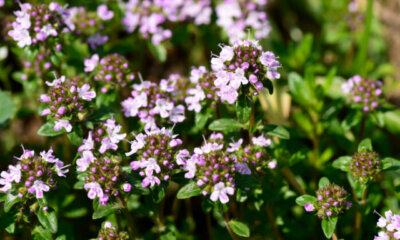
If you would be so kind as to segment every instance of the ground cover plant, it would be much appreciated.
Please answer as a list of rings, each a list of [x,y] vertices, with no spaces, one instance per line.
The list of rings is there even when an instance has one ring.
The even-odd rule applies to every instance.
[[[98,0],[94,1],[0,0],[0,239],[207,239],[368,239],[385,240],[400,239],[400,160],[399,142],[400,124],[398,68],[389,57],[391,49],[380,15],[386,1],[252,0]]]

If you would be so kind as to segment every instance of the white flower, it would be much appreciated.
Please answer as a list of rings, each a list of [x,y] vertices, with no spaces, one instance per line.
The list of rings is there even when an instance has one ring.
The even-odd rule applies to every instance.
[[[266,139],[263,135],[258,136],[260,137],[253,137],[252,140],[253,144],[256,145],[265,147],[270,145],[271,144],[271,140],[270,139]]]
[[[93,199],[97,197],[102,198],[104,195],[103,191],[99,183],[95,182],[91,182],[89,183],[85,183],[84,186],[85,190],[89,190],[88,193],[88,197],[89,199]]]
[[[222,182],[218,182],[214,187],[214,189],[210,197],[211,201],[215,202],[219,199],[222,204],[227,203],[229,200],[228,194],[231,195],[235,194],[234,193],[234,189],[231,187],[226,187],[224,183]]]
[[[224,46],[221,51],[219,57],[223,62],[230,61],[231,61],[234,55],[234,48],[229,46]]]
[[[63,127],[66,131],[67,132],[71,132],[72,128],[72,126],[69,122],[68,120],[60,119],[62,120],[55,121],[55,123],[54,130],[57,131],[61,130]]]
[[[96,97],[96,92],[94,91],[89,91],[90,87],[90,85],[88,84],[84,84],[83,86],[78,88],[79,97],[84,100],[89,101]]]
[[[87,59],[84,60],[84,64],[85,68],[84,71],[87,72],[91,72],[95,69],[98,64],[99,60],[99,58],[98,54],[93,54],[91,58]]]

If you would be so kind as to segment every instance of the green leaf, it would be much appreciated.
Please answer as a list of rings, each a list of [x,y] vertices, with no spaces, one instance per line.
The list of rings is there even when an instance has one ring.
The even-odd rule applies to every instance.
[[[373,151],[371,140],[369,138],[365,138],[367,139],[362,140],[358,146],[358,152],[361,152],[366,150],[371,151]]]
[[[326,186],[326,185],[330,183],[329,179],[325,177],[323,177],[319,180],[318,187],[320,189],[321,189]]]
[[[190,182],[184,186],[178,191],[177,196],[178,199],[186,199],[194,196],[198,196],[201,195],[201,188],[194,182]]]
[[[165,62],[167,58],[167,51],[164,45],[163,44],[153,45],[153,44],[149,42],[148,46],[153,55],[157,58],[157,60],[161,62]]]
[[[381,160],[382,164],[382,170],[396,170],[400,168],[400,161],[396,159],[388,157],[389,158],[385,158]]]
[[[282,139],[290,139],[290,133],[284,127],[273,125],[266,125],[268,126],[264,126],[263,130],[266,134],[271,136],[275,136]]]
[[[220,119],[213,121],[209,126],[209,130],[214,131],[234,131],[239,128],[242,128],[243,126],[243,125],[236,121],[232,119]]]
[[[308,106],[311,104],[312,100],[312,95],[308,87],[305,82],[300,75],[294,72],[290,72],[288,76],[289,86],[290,92],[293,97],[295,101],[304,106]]]
[[[210,113],[203,113],[201,112],[197,113],[196,111],[195,116],[195,125],[196,129],[201,130],[204,128],[207,122],[210,115],[208,114]]]
[[[38,135],[43,136],[57,136],[65,132],[65,130],[63,127],[61,130],[57,131],[54,130],[55,123],[53,122],[46,122],[46,123],[42,125],[38,131]]]
[[[350,164],[352,157],[350,156],[343,156],[333,161],[332,165],[333,167],[341,170],[345,172],[351,171],[350,170]]]
[[[230,222],[229,220],[229,225],[233,232],[239,236],[244,237],[249,237],[250,235],[250,230],[247,225],[239,221],[231,220]]]
[[[348,180],[350,185],[355,193],[355,194],[358,199],[362,199],[362,198],[367,187],[367,185],[361,183],[355,180],[350,172],[348,172],[347,175]]]
[[[121,206],[120,204],[106,204],[106,206],[99,204],[98,199],[97,199],[93,201],[93,204],[94,212],[92,216],[92,219],[99,219],[107,216],[113,213],[122,207]]]
[[[5,212],[9,212],[13,206],[17,203],[22,201],[22,198],[18,197],[18,193],[9,191],[6,196],[6,202],[5,200],[4,210]]]
[[[71,132],[67,134],[68,137],[73,145],[78,146],[82,145],[83,137],[83,133],[82,129],[80,125],[76,125]]]
[[[15,228],[15,224],[16,220],[17,220],[15,216],[17,210],[13,209],[16,211],[5,213],[0,214],[0,229],[6,229],[7,227],[14,228]],[[12,226],[13,224],[14,226]]]
[[[242,123],[247,123],[249,120],[251,115],[252,107],[252,102],[251,98],[247,97],[246,95],[242,94],[243,95],[239,96],[238,101],[236,101],[236,112],[238,120]]]
[[[36,226],[33,230],[32,232],[33,238],[35,240],[53,240],[51,232],[47,229],[44,228],[40,226]]]
[[[16,225],[17,224],[13,223],[11,224],[4,229],[8,232],[8,233],[13,234],[15,233],[15,229]]]
[[[0,108],[0,126],[13,117],[15,112],[16,106],[12,100],[11,96],[6,92],[4,91],[0,91],[0,103],[1,101]]]
[[[44,211],[43,208],[40,208],[37,214],[38,219],[42,226],[49,230],[50,232],[55,233],[57,232],[58,227],[57,216],[56,212],[52,209],[49,208],[47,211]]]
[[[400,135],[400,110],[397,110],[393,111],[389,111],[384,113],[383,116],[384,124],[388,131],[389,131],[394,134]]]
[[[355,126],[361,122],[362,116],[363,114],[359,111],[355,110],[351,110],[346,116],[344,119],[341,124],[342,128],[346,131],[350,130],[350,128]]]
[[[168,188],[168,183],[167,183],[164,182],[159,185],[153,188],[151,192],[152,194],[153,200],[155,203],[159,203],[164,199],[166,192],[167,186]]]
[[[317,198],[315,196],[307,195],[304,195],[297,197],[296,200],[295,199],[297,205],[301,206],[305,206],[305,204],[309,203],[313,203],[317,202]]]
[[[333,217],[329,218],[324,218],[322,221],[321,226],[325,236],[329,239],[331,238],[335,230],[337,222],[337,217]]]

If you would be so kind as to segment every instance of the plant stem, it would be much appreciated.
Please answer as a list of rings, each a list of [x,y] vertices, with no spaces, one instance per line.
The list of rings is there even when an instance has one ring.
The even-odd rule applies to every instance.
[[[160,202],[157,216],[157,228],[159,233],[161,233],[164,229],[165,228],[164,223],[164,210],[165,202],[165,198],[162,198],[164,199]]]
[[[268,220],[271,225],[275,238],[273,238],[277,240],[281,240],[283,239],[280,233],[278,226],[276,225],[275,218],[273,212],[270,207],[268,203],[266,203],[265,207],[265,211],[267,215]]]
[[[356,214],[354,224],[355,233],[354,236],[354,240],[359,240],[361,235],[361,234],[362,214],[360,210],[360,207],[365,204],[365,203],[367,196],[367,189],[365,189],[363,194],[362,199],[361,201],[357,201],[359,205],[360,206],[356,206]]]
[[[214,238],[212,230],[211,217],[209,211],[206,215],[206,218],[207,230],[209,238],[207,239],[211,240],[214,240]]]
[[[227,211],[226,213],[223,213],[224,221],[227,229],[230,235],[233,240],[239,240],[239,239],[232,230],[230,226],[229,225],[229,219]]]
[[[127,205],[125,200],[122,195],[119,195],[119,200],[121,201],[123,208],[121,209],[127,221],[128,234],[129,234],[130,239],[135,240],[136,238],[134,232],[135,234],[134,227],[134,222],[132,217],[129,212],[127,208]]]
[[[249,137],[249,141],[251,144],[253,135],[252,132],[252,128],[254,127],[255,121],[255,105],[254,101],[252,101],[251,116],[250,114],[249,125],[248,131]]]
[[[364,136],[365,128],[366,124],[367,116],[364,112],[361,120],[361,124],[358,138],[357,145],[361,142]]]
[[[293,173],[289,167],[285,167],[281,169],[281,171],[283,175],[289,183],[289,184],[293,186],[296,191],[303,195],[307,193],[306,192],[304,188],[300,185],[295,177],[294,173]]]
[[[338,238],[336,234],[337,233],[333,233],[332,238],[332,240],[338,240]]]

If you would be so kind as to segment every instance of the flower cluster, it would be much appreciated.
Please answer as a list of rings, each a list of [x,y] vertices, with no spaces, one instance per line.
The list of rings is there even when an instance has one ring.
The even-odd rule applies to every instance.
[[[362,108],[364,112],[372,111],[378,107],[378,102],[379,98],[382,93],[381,85],[382,87],[382,82],[378,81],[374,81],[361,78],[359,75],[357,75],[347,80],[347,82],[342,84],[342,92],[348,95],[348,101],[354,103],[358,107]]]
[[[15,11],[16,20],[12,24],[12,28],[9,32],[9,34],[17,43],[19,47],[35,45],[47,40],[48,38],[57,37],[61,31],[64,26],[63,21],[62,23],[63,17],[58,13],[57,9],[59,5],[54,2],[48,5],[42,4],[32,5],[28,3],[20,4],[21,10]]]
[[[199,25],[202,24],[209,24],[212,11],[211,6],[211,0],[198,0],[176,1],[148,0],[130,0],[125,5],[126,12],[122,22],[125,27],[126,31],[130,33],[134,32],[137,28],[141,35],[146,39],[150,37],[153,44],[156,45],[172,36],[171,30],[167,29],[165,25],[169,23],[180,22],[188,20],[193,20],[195,24]]]
[[[143,177],[142,186],[151,188],[156,185],[160,185],[161,181],[168,181],[173,174],[179,169],[177,163],[176,163],[179,156],[178,151],[179,146],[182,144],[182,140],[176,137],[178,135],[173,135],[172,131],[164,128],[160,129],[153,129],[143,134],[142,133],[135,135],[135,140],[131,141],[131,151],[126,153],[127,157],[135,154],[137,160],[131,162],[131,167],[134,171],[138,170],[141,177]],[[183,151],[188,153],[187,150],[180,150],[179,153]]]
[[[122,88],[127,86],[127,84],[133,81],[135,77],[129,68],[127,59],[121,55],[115,54],[108,55],[104,57],[99,60],[99,55],[95,54],[89,59],[85,59],[84,63],[86,72],[91,72],[93,71],[95,75],[94,78],[96,81],[100,81],[102,84],[102,92],[106,92],[111,89],[118,88]]]
[[[50,88],[47,93],[40,96],[40,101],[46,104],[46,108],[41,113],[42,116],[50,116],[50,118],[55,120],[54,130],[58,131],[63,128],[69,133],[72,129],[71,122],[80,121],[84,121],[89,113],[90,113],[88,108],[86,107],[87,103],[94,99],[96,95],[95,91],[91,91],[89,83],[84,83],[79,77],[71,80],[65,78],[65,76],[61,76],[60,78],[57,78],[52,82],[45,81]]]
[[[33,60],[27,57],[23,59],[24,72],[28,75],[34,76],[40,78],[42,78],[48,74],[49,74],[53,66],[53,65],[51,61],[51,56],[52,52],[47,48],[40,46],[37,53],[33,58]],[[62,45],[57,45],[55,50],[60,50],[61,46]]]
[[[208,72],[204,66],[200,66],[199,68],[193,68],[190,74],[189,78],[192,84],[195,85],[187,89],[186,93],[185,102],[189,111],[201,112],[202,107],[202,103],[206,101],[206,105],[215,108],[218,101],[219,103],[219,97],[216,93],[218,89],[214,86],[214,82],[216,78],[213,72]]]
[[[215,202],[219,200],[222,203],[227,203],[229,199],[228,195],[233,195],[235,187],[235,174],[248,175],[261,172],[267,168],[272,169],[276,167],[276,162],[268,160],[268,154],[262,149],[270,144],[270,141],[263,136],[252,138],[254,143],[242,148],[243,139],[230,143],[227,149],[224,145],[224,137],[222,133],[213,133],[203,145],[194,149],[194,153],[190,156],[189,152],[183,151],[178,154],[177,163],[186,171],[185,178],[195,179],[198,186],[202,188],[202,194],[206,195],[210,194],[210,199]]]
[[[351,202],[347,201],[348,194],[343,188],[333,183],[329,183],[322,188],[316,191],[317,199],[316,203],[309,203],[305,204],[305,210],[309,212],[313,211],[317,211],[317,214],[319,218],[335,217],[347,210],[351,207]]]
[[[139,117],[141,122],[145,124],[145,129],[149,129],[153,127],[158,123],[164,119],[164,123],[167,118],[170,122],[175,123],[181,122],[185,120],[185,106],[182,104],[184,100],[184,93],[187,88],[188,81],[177,74],[173,74],[167,79],[162,79],[159,84],[148,81],[143,81],[139,84],[133,84],[134,89],[131,93],[132,96],[121,102],[123,108],[122,110],[126,117]]]
[[[85,174],[85,182],[84,187],[88,192],[88,198],[93,199],[98,198],[100,204],[105,205],[110,199],[110,197],[116,197],[121,193],[119,191],[130,192],[131,188],[130,184],[126,182],[125,176],[120,166],[121,158],[112,152],[117,150],[119,142],[125,138],[127,134],[120,133],[121,129],[121,126],[117,124],[114,119],[109,119],[104,123],[100,124],[97,128],[92,131],[90,131],[87,138],[83,140],[83,145],[80,146],[78,150],[80,158],[76,160],[77,167],[77,171]]]
[[[346,20],[351,30],[358,30],[362,28],[364,24],[365,19],[364,12],[365,10],[361,8],[358,2],[354,0],[348,4],[348,13],[346,16]]]
[[[106,7],[104,9],[105,5],[100,5],[98,11],[99,12],[91,12],[87,11],[84,7],[73,7],[65,10],[65,22],[68,27],[70,32],[74,34],[83,40],[88,42],[92,49],[95,49],[103,44],[108,41],[108,36],[99,33],[104,29],[103,20],[108,20],[111,15],[113,15],[113,12],[110,13]]]
[[[105,222],[103,227],[99,232],[98,237],[95,239],[100,240],[126,240],[130,238],[126,232],[121,232],[117,231],[116,227],[112,226],[111,222],[107,221],[108,222]]]
[[[223,28],[227,33],[230,40],[233,41],[245,38],[247,34],[247,30],[253,30],[255,38],[259,39],[267,37],[271,29],[270,25],[267,19],[267,15],[265,11],[267,0],[224,0],[221,4],[217,5],[216,9],[217,17],[217,24]]]
[[[373,181],[381,171],[382,165],[378,155],[376,152],[371,152],[367,151],[369,152],[365,152],[355,153],[352,157],[352,161],[351,159],[350,166],[351,172],[354,178],[358,181],[363,184],[365,184],[370,181]]]
[[[279,79],[280,75],[277,71],[281,66],[273,52],[264,52],[262,47],[255,41],[245,40],[243,41],[237,41],[231,46],[222,46],[222,49],[219,55],[212,58],[211,63],[212,67],[215,72],[216,78],[214,84],[218,89],[217,95],[221,97],[221,101],[226,101],[231,104],[235,102],[240,94],[250,95],[256,95],[258,94],[257,90],[263,89],[268,83],[269,79]]]
[[[398,214],[394,214],[389,210],[385,212],[385,217],[381,216],[378,221],[377,224],[378,227],[382,228],[378,234],[379,235],[374,237],[374,240],[385,240],[400,239],[400,215]]]
[[[20,158],[16,158],[18,161],[16,165],[9,165],[8,171],[2,171],[0,176],[0,185],[4,185],[0,188],[0,192],[6,193],[11,190],[17,193],[19,198],[23,198],[27,200],[34,197],[38,199],[43,198],[43,193],[47,192],[56,187],[56,183],[54,179],[54,176],[64,177],[68,170],[62,161],[55,157],[52,149],[40,153],[40,156],[36,156],[33,150],[24,149],[23,153]]]

